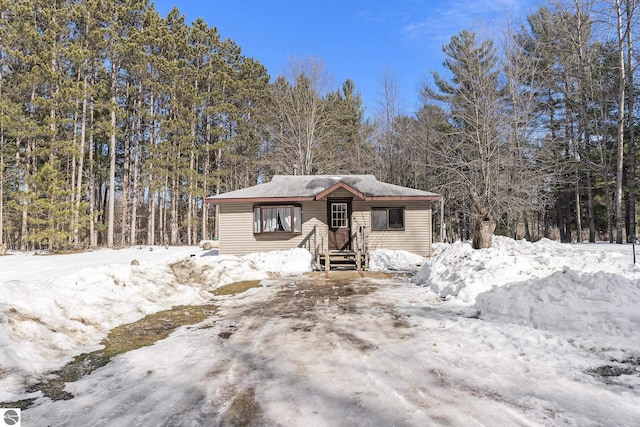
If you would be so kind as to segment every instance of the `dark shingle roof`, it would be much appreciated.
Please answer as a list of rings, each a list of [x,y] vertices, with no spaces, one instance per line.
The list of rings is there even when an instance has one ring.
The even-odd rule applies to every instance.
[[[314,200],[318,195],[326,196],[325,191],[335,186],[337,188],[341,187],[360,195],[365,199],[374,199],[378,198],[389,199],[410,199],[439,200],[440,196],[434,193],[386,183],[379,181],[372,175],[275,175],[270,182],[260,184],[250,187],[225,193],[207,198],[207,201],[214,203],[236,200],[257,199],[283,199]]]

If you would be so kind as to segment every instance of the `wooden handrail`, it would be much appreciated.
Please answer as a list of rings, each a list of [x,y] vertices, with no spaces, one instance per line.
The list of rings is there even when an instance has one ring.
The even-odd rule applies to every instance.
[[[316,231],[316,226],[314,226],[310,232],[307,235],[300,243],[298,246],[300,248],[306,248],[310,252],[314,253],[312,251],[311,241],[312,237],[315,241],[317,229]]]

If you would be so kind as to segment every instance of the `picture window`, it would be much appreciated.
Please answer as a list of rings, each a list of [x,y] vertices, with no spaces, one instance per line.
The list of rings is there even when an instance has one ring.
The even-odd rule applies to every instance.
[[[282,206],[254,206],[254,234],[273,233],[301,233],[302,229],[301,213],[302,214],[301,206],[288,205]]]

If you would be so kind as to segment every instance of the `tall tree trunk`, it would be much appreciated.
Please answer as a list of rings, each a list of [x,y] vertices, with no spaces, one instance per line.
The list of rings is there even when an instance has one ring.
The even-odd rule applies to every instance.
[[[593,186],[591,172],[590,168],[587,168],[587,189],[588,207],[589,229],[589,242],[594,243],[596,239],[595,216],[594,209],[594,205]]]
[[[155,225],[156,205],[156,201],[157,191],[151,191],[149,195],[149,205],[147,237],[147,245],[155,245]]]
[[[193,197],[193,179],[191,173],[193,169],[194,165],[194,154],[191,150],[190,157],[190,163],[189,182],[187,200],[187,216],[186,220],[187,224],[187,232],[186,230],[187,238],[187,245],[192,246],[192,234],[194,218],[193,213],[194,198]]]
[[[149,245],[155,245],[156,241],[155,237],[156,235],[156,223],[155,219],[157,191],[153,183],[155,180],[153,162],[149,162],[149,170],[148,172],[150,188],[148,192],[149,203],[148,212],[147,243]],[[149,123],[147,131],[149,136],[149,151],[153,150],[155,147],[155,97],[153,92],[151,90],[149,106]]]
[[[618,98],[617,148],[616,180],[615,201],[616,237],[616,243],[620,244],[623,243],[622,216],[622,200],[624,153],[624,131],[625,109],[625,91],[627,82],[625,52],[624,53],[625,43],[625,38],[623,24],[623,19],[622,0],[616,0],[617,23],[619,58],[619,76],[620,80]]]
[[[29,155],[31,143],[27,140],[27,152],[25,156],[25,165],[22,194],[21,205],[21,230],[20,251],[27,251],[28,225],[28,215],[30,191],[30,183],[29,185],[30,175]]]
[[[170,245],[178,245],[178,187],[177,178],[175,175],[172,179],[171,191],[171,195],[170,228]]]
[[[635,120],[634,116],[635,102],[634,72],[633,67],[633,46],[632,17],[635,6],[635,0],[626,0],[626,13],[627,45],[628,52],[627,59],[628,68],[627,81],[628,95],[627,122],[629,125],[629,146],[627,164],[627,176],[628,194],[626,214],[627,218],[626,223],[627,235],[635,239],[636,231],[636,184],[635,180],[636,159],[635,148],[636,144],[635,137]]]
[[[190,247],[195,239],[193,235],[193,231],[196,227],[193,226],[195,216],[193,215],[194,207],[194,186],[195,174],[194,170],[195,166],[195,148],[197,144],[196,128],[197,129],[195,106],[192,111],[194,117],[192,120],[191,126],[192,148],[190,149],[189,166],[188,176],[189,182],[188,187],[187,220],[187,243]]]
[[[470,190],[472,206],[475,216],[475,226],[473,235],[472,246],[475,249],[491,248],[492,243],[492,239],[496,226],[496,222],[491,216],[488,210],[482,203],[479,196],[474,190]]]
[[[85,75],[83,83],[83,93],[80,137],[79,156],[77,170],[77,185],[75,198],[74,217],[74,224],[73,237],[74,245],[79,245],[79,225],[80,209],[82,197],[83,170],[84,168],[84,157],[86,137],[87,111],[87,100],[88,96],[87,92],[88,84],[88,79]]]
[[[26,144],[26,148],[24,164],[24,171],[21,207],[21,235],[20,250],[24,252],[27,248],[28,228],[28,214],[30,191],[30,179],[34,154],[34,135],[30,134],[27,139]],[[35,112],[35,103],[36,85],[34,84],[31,89],[29,113],[30,118],[33,120]],[[19,146],[19,138],[16,142],[18,146],[16,152],[16,164],[19,165],[20,161],[19,155],[20,151]]]
[[[107,245],[109,248],[113,248],[114,244],[115,209],[115,188],[116,166],[116,108],[117,104],[116,91],[116,66],[115,62],[112,62],[111,67],[111,83],[110,122],[111,126],[110,131],[110,148],[109,185],[108,212]]]
[[[166,200],[165,193],[166,195],[165,186],[158,192],[158,220],[159,236],[158,243],[162,245],[166,244],[166,226],[165,217],[166,207],[165,202],[166,204]]]
[[[575,17],[577,20],[577,31],[576,31],[578,54],[579,96],[580,101],[577,107],[579,118],[577,121],[579,127],[578,132],[575,138],[574,155],[574,160],[577,166],[576,171],[576,212],[577,242],[582,242],[582,222],[580,186],[580,166],[582,158],[580,150],[584,150],[589,140],[589,120],[587,112],[587,107],[588,103],[585,88],[587,84],[591,83],[589,79],[590,75],[588,71],[588,58],[586,58],[586,46],[587,40],[584,40],[584,32],[583,28],[590,26],[590,22],[583,19],[589,13],[582,10],[582,3],[575,1],[576,9]],[[591,185],[587,182],[587,186]]]
[[[206,122],[206,131],[205,156],[203,170],[203,191],[204,197],[208,197],[209,185],[210,157],[211,126],[211,117],[207,113]],[[209,239],[208,226],[208,204],[203,199],[201,221],[201,239]]]
[[[77,222],[79,218],[75,218],[76,182],[76,175],[77,171],[76,169],[78,161],[77,156],[79,155],[73,150],[71,161],[71,183],[70,187],[71,199],[71,224],[69,237],[67,238],[69,244],[77,245],[76,244],[75,232],[78,227]],[[73,121],[73,131],[72,148],[76,148],[78,144],[78,138],[77,131],[79,118],[78,117],[78,112],[75,110]]]
[[[131,245],[137,245],[137,211],[139,200],[139,186],[140,166],[142,151],[142,130],[141,115],[138,113],[136,120],[136,125],[133,133],[136,142],[135,147],[133,168],[132,172],[133,178],[131,200],[132,201],[131,210],[130,237],[129,241]],[[141,90],[140,88],[136,111],[141,111],[142,97]]]
[[[96,221],[96,200],[97,192],[94,168],[94,134],[93,130],[94,118],[94,107],[92,102],[90,106],[90,120],[91,126],[89,136],[89,144],[88,148],[89,154],[89,212],[89,224],[90,246],[92,248],[96,248],[98,244],[97,232],[95,223]]]
[[[220,173],[222,161],[222,149],[218,148],[216,156],[216,171],[218,174],[216,178],[216,195],[220,194],[221,190],[221,178]],[[220,208],[217,203],[214,207],[214,236],[219,238],[219,222]]]
[[[609,243],[613,243],[615,239],[614,236],[614,224],[613,222],[614,202],[609,185],[606,181],[605,184],[604,189],[606,204],[607,225],[607,229],[608,239]]]
[[[582,232],[581,211],[580,203],[581,199],[580,195],[579,178],[579,172],[577,169],[576,172],[575,201],[576,205],[576,239],[577,243],[582,242]]]
[[[164,181],[164,185],[160,193],[160,203],[159,208],[160,210],[159,215],[161,240],[161,244],[166,245],[168,241],[167,228],[167,224],[166,220],[167,216],[167,192],[169,185],[169,179],[168,174],[165,174]]]
[[[120,223],[120,242],[121,246],[126,246],[129,238],[129,228],[130,222],[129,211],[131,203],[131,189],[132,150],[134,145],[135,133],[135,122],[134,117],[130,117],[128,125],[129,130],[128,135],[125,134],[123,138],[124,145],[123,160],[123,165],[121,179],[121,191],[120,198],[121,202]],[[126,97],[130,99],[130,85],[127,84]]]
[[[525,210],[522,214],[523,216],[523,220],[525,231],[525,240],[530,242],[532,241],[529,224],[528,217],[528,215],[526,211]]]

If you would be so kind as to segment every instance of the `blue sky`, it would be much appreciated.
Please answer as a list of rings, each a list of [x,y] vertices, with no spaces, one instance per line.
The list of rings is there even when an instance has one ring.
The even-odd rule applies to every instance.
[[[351,78],[362,95],[368,116],[374,115],[380,108],[383,75],[385,71],[395,79],[400,111],[409,114],[419,107],[419,90],[430,80],[432,71],[442,72],[444,57],[441,46],[448,43],[451,37],[464,29],[487,33],[496,39],[500,38],[506,17],[519,24],[541,4],[543,0],[399,0],[393,1],[371,0],[260,1],[248,0],[155,0],[156,9],[164,16],[176,5],[189,24],[201,16],[211,26],[217,27],[222,38],[230,38],[240,46],[244,55],[255,58],[265,66],[272,78],[286,73],[290,58],[302,59],[312,56],[322,60],[327,70],[333,78],[334,87],[339,87],[347,78]]]

